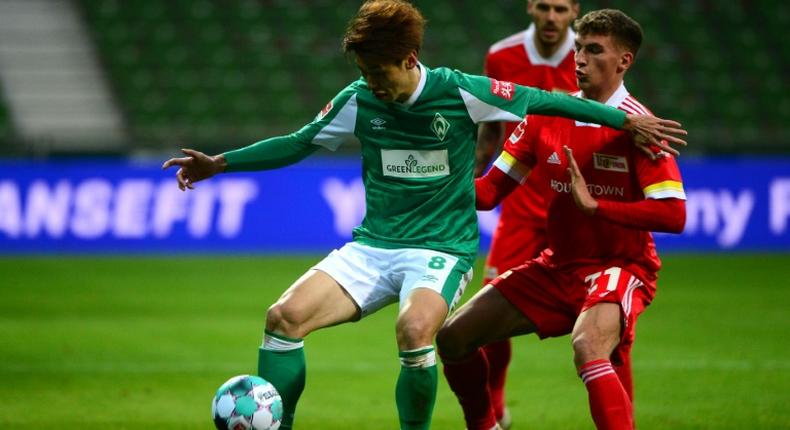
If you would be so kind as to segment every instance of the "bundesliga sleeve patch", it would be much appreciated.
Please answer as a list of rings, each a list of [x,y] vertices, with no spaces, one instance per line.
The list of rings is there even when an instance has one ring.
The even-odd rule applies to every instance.
[[[513,94],[515,90],[515,86],[512,82],[504,81],[500,81],[495,79],[491,79],[491,93],[508,101],[512,100]]]
[[[318,114],[314,120],[318,121],[322,119],[332,110],[333,106],[333,102],[330,100],[326,105]]]

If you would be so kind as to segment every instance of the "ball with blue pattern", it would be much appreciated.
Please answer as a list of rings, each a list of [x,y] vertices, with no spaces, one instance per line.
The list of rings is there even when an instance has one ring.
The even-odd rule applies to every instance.
[[[225,382],[217,391],[212,403],[212,415],[216,428],[220,430],[278,430],[281,424],[283,414],[282,399],[273,385],[259,376],[243,375],[238,375]]]

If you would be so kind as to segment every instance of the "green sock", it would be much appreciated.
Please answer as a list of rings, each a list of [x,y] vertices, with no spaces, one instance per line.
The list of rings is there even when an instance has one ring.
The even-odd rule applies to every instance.
[[[426,430],[430,428],[432,414],[436,398],[438,378],[436,365],[434,348],[430,346],[414,350],[400,352],[401,369],[396,388],[396,400],[399,416],[401,430]]]
[[[258,368],[258,375],[272,383],[281,395],[283,403],[283,419],[280,430],[292,429],[296,407],[299,397],[304,389],[306,376],[306,364],[302,339],[293,339],[271,333],[267,331],[264,346],[259,349]]]

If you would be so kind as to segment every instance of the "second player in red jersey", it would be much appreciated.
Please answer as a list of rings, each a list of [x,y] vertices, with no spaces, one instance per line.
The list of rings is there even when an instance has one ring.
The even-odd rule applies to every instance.
[[[533,22],[527,29],[512,35],[492,45],[485,59],[485,74],[495,79],[536,87],[550,91],[572,92],[577,90],[573,53],[574,33],[570,25],[578,15],[579,5],[577,0],[528,0],[527,10]],[[547,245],[545,230],[546,210],[544,198],[546,190],[541,179],[542,169],[536,168],[524,183],[502,202],[500,216],[486,261],[483,283],[485,285],[509,268],[517,266],[536,256]],[[505,406],[504,390],[508,365],[511,358],[511,347],[509,339],[486,346],[484,350],[490,364],[489,389],[492,394],[496,416],[504,429],[510,428],[510,415]],[[482,124],[479,132],[476,177],[481,174],[504,139],[512,133],[518,122]]]
[[[629,360],[638,315],[653,301],[660,265],[650,231],[681,232],[685,222],[685,196],[678,168],[673,155],[659,150],[644,152],[630,135],[590,124],[530,115],[522,121],[506,143],[503,151],[485,177],[476,180],[477,209],[491,209],[537,170],[543,169],[542,183],[546,188],[548,248],[535,258],[498,276],[446,321],[437,338],[446,376],[463,409],[468,430],[499,429],[491,392],[488,388],[488,361],[481,347],[493,341],[535,332],[541,338],[571,334],[575,366],[587,390],[592,418],[598,429],[625,430],[634,429],[632,384]],[[620,11],[608,9],[589,13],[578,22],[575,49],[576,76],[581,90],[576,96],[597,100],[628,112],[650,113],[628,93],[622,79],[632,64],[642,40],[641,26]]]

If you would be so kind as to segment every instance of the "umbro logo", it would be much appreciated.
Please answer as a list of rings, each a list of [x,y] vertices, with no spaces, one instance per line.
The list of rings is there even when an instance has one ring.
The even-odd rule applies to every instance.
[[[548,158],[546,163],[560,165],[561,163],[561,161],[557,153],[558,152],[553,152]]]
[[[383,130],[387,128],[383,126],[386,122],[384,119],[380,118],[375,118],[370,121],[372,125],[372,129],[377,130]]]

